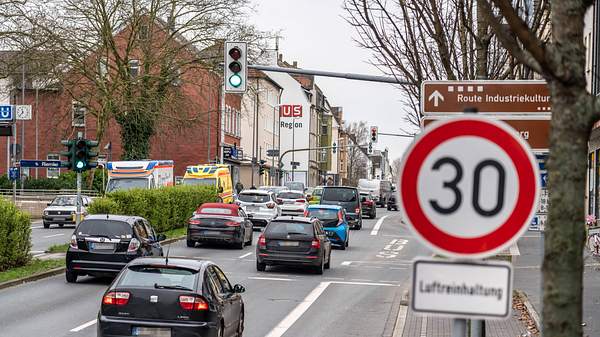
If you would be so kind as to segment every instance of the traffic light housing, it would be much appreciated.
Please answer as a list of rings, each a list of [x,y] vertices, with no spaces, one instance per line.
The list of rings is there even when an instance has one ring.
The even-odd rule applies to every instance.
[[[374,149],[373,144],[372,142],[369,142],[367,148],[367,154],[372,155],[374,153]]]
[[[259,175],[263,175],[265,171],[265,167],[263,166],[267,163],[266,162],[265,160],[260,160],[259,163]]]
[[[335,154],[336,154],[337,148],[337,146],[335,142],[332,144],[332,153]]]
[[[97,141],[80,138],[69,140],[62,140],[61,143],[67,147],[67,151],[61,152],[61,155],[67,157],[67,161],[62,161],[61,166],[77,172],[82,172],[97,167],[97,163],[95,160],[98,154],[95,149],[98,145]]]
[[[65,161],[61,161],[61,167],[66,168],[72,170],[74,169],[73,165],[73,161],[75,145],[75,141],[73,140],[61,140],[61,144],[65,146],[66,146],[66,151],[62,151],[60,154],[68,159]]]
[[[226,41],[224,45],[224,74],[225,92],[230,93],[245,93],[247,86],[247,42],[238,42]]]
[[[373,143],[377,143],[378,139],[378,127],[376,126],[371,126],[370,129],[370,141]]]

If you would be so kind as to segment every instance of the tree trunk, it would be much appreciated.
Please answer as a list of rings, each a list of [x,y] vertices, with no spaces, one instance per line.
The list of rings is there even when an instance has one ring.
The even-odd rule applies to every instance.
[[[548,166],[550,189],[550,205],[548,222],[545,233],[545,249],[543,267],[543,337],[573,337],[582,335],[582,285],[585,205],[584,207],[585,183],[587,167],[587,144],[589,133],[589,126],[585,119],[590,99],[585,90],[579,86],[567,86],[553,79],[548,83],[552,96],[552,104],[553,114],[551,123],[550,150]]]
[[[153,116],[144,111],[134,111],[122,115],[117,118],[117,121],[121,127],[121,138],[123,151],[122,160],[135,160],[148,159],[150,154],[150,138],[154,133],[156,121]]]

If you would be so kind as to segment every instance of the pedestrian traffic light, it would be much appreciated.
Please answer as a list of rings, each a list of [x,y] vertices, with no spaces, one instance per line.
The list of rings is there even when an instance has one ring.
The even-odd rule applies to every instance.
[[[247,42],[236,42],[226,41],[224,48],[224,74],[225,92],[234,93],[243,93],[246,91],[247,83]]]
[[[371,126],[370,129],[370,139],[372,143],[377,143],[378,139],[378,127],[376,126]]]
[[[367,148],[367,154],[372,155],[374,153],[374,149],[373,144],[372,142],[369,142]]]
[[[61,161],[61,167],[66,168],[72,170],[74,169],[72,163],[73,165],[74,149],[75,149],[74,144],[74,140],[61,140],[61,144],[65,146],[67,150],[60,153],[63,156],[67,158],[67,160],[65,161]]]

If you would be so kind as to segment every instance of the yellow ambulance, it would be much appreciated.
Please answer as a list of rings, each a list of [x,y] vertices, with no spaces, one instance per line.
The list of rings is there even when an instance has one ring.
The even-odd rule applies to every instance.
[[[233,184],[230,170],[228,165],[218,164],[207,164],[203,165],[188,166],[183,179],[183,185],[214,186],[218,193],[220,202],[227,203],[233,203]]]

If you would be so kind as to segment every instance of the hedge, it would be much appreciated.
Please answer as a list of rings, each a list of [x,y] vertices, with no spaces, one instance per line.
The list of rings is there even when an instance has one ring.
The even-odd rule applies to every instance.
[[[76,173],[71,171],[60,174],[59,178],[29,178],[24,181],[24,189],[42,189],[49,190],[72,189],[76,189]],[[102,176],[104,171],[101,169],[96,169],[92,185],[92,189],[100,192],[104,190]],[[12,180],[11,182],[5,174],[0,177],[0,189],[12,189]],[[83,179],[83,188],[87,189],[87,183],[88,177],[91,171],[87,171],[83,173],[82,181]],[[17,188],[20,188],[22,182],[18,181],[17,184]],[[31,170],[30,173],[34,175],[35,170]]]
[[[0,197],[0,272],[4,271],[8,269],[25,265],[31,260],[29,254],[31,245],[30,238],[31,228],[29,215],[19,210],[13,203]]]
[[[148,220],[152,225],[156,231],[161,232],[184,226],[192,214],[202,203],[217,201],[217,194],[214,188],[205,186],[179,186],[166,187],[158,189],[135,189],[124,191],[117,191],[107,194],[106,197],[96,199],[87,209],[89,214],[107,214],[134,215],[140,216]]]

